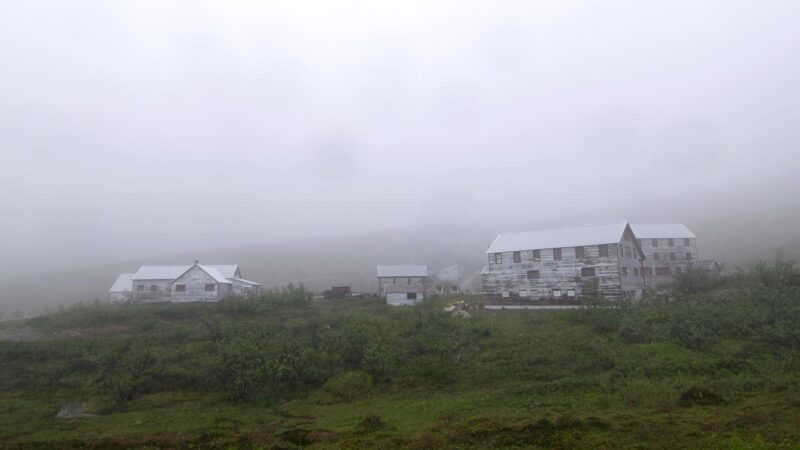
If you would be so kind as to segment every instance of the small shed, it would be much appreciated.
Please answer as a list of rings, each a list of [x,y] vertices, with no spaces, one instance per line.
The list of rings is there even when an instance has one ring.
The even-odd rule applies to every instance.
[[[407,287],[412,286],[422,288],[422,293],[427,293],[429,282],[428,268],[424,265],[381,265],[377,267],[377,272],[379,295],[386,296],[388,286],[403,286]]]
[[[411,305],[415,305],[424,301],[426,292],[425,287],[420,286],[389,285],[385,287],[385,293],[387,301],[387,304],[395,306]]]

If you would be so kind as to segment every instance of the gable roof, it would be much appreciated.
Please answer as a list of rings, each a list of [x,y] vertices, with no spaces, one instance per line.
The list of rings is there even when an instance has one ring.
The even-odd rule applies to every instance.
[[[627,222],[599,225],[589,225],[559,228],[544,229],[522,232],[499,234],[485,253],[500,253],[505,252],[581,246],[616,243],[621,241],[628,224]]]
[[[132,291],[132,281],[133,273],[121,273],[118,277],[108,292],[128,292]]]
[[[636,237],[640,239],[665,238],[697,238],[684,224],[631,224],[631,227]]]
[[[132,277],[133,280],[174,280],[181,276],[195,265],[164,265],[162,266],[141,266],[137,272]],[[231,278],[235,276],[238,269],[238,265],[201,265],[201,268],[214,278],[220,277],[222,283],[227,283],[227,278]],[[206,268],[214,271],[214,274],[210,273]]]
[[[428,270],[426,265],[379,265],[377,268],[377,276],[381,278],[386,277],[398,277],[402,278],[407,277],[428,277]]]
[[[226,278],[232,278],[237,276],[237,271],[239,270],[239,266],[236,264],[231,264],[227,265],[211,265],[208,267],[213,267],[218,271]]]

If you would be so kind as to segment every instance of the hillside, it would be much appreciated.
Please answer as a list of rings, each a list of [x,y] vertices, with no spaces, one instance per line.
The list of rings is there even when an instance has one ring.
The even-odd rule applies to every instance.
[[[0,336],[18,336],[23,342],[0,342],[0,447],[47,448],[121,447],[234,448],[505,448],[509,447],[790,448],[800,440],[800,298],[796,271],[789,266],[760,266],[751,273],[716,281],[700,278],[683,278],[670,297],[653,297],[642,303],[592,306],[579,310],[526,312],[467,309],[469,318],[442,313],[443,306],[459,299],[477,307],[478,298],[444,298],[415,307],[393,308],[372,300],[313,303],[304,290],[286,290],[254,300],[227,300],[217,304],[155,305],[82,305],[32,320],[1,323]]]

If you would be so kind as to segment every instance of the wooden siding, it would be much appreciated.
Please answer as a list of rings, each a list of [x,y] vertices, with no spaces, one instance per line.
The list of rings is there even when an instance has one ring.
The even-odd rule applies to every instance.
[[[159,302],[170,301],[171,297],[171,284],[172,280],[133,280],[133,302]],[[154,293],[151,289],[151,286],[156,286],[156,290]],[[139,286],[143,286],[142,290],[139,290]]]
[[[424,277],[378,277],[379,294],[382,296],[386,296],[386,287],[391,285],[402,286],[409,286],[422,287],[426,293],[429,287],[428,278]]]
[[[520,262],[514,263],[514,252],[502,252],[502,264],[496,264],[494,254],[487,255],[488,264],[482,275],[484,291],[489,297],[502,297],[505,291],[511,297],[519,297],[533,300],[553,298],[553,290],[561,289],[561,300],[568,300],[567,291],[574,290],[578,299],[590,294],[596,279],[597,287],[608,300],[620,299],[624,295],[639,296],[643,287],[641,273],[636,277],[634,269],[640,270],[641,256],[632,237],[628,236],[629,241],[608,244],[608,257],[600,257],[600,245],[583,246],[584,258],[577,258],[575,247],[561,248],[561,260],[554,259],[554,249],[539,249],[540,260],[533,260],[534,250],[520,251]],[[583,268],[593,268],[596,276],[581,276]],[[539,278],[528,279],[528,271],[539,271]],[[622,266],[627,268],[627,276],[622,274]],[[528,297],[521,297],[520,292],[526,293]]]
[[[669,238],[660,238],[658,239],[640,239],[639,241],[646,258],[645,263],[645,267],[650,269],[652,275],[648,274],[645,280],[646,286],[651,287],[656,287],[663,284],[671,282],[678,269],[685,273],[688,270],[689,262],[699,260],[698,255],[696,239],[692,238],[687,239],[690,245],[686,246],[683,238],[673,238],[673,247],[669,247]],[[673,275],[669,276],[656,276],[656,268],[663,268],[668,266]],[[671,261],[670,257],[670,253],[675,253],[676,259]],[[686,259],[686,253],[691,253],[691,259]],[[656,260],[654,254],[659,253],[660,259]],[[653,247],[653,241],[657,241],[657,246]]]
[[[219,283],[213,278],[199,267],[195,266],[172,283],[172,302],[202,301],[219,301],[230,293],[230,285]],[[178,284],[185,285],[185,292],[179,292],[175,289]],[[205,291],[206,284],[215,286],[213,291]]]

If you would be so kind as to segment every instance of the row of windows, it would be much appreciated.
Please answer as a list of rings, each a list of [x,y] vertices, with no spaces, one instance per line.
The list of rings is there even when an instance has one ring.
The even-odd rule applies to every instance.
[[[632,272],[634,277],[639,277],[641,274],[647,276],[653,276],[653,269],[647,266],[642,273],[639,268],[633,268]],[[581,277],[592,277],[596,276],[596,271],[594,267],[585,267],[581,269]],[[656,270],[656,276],[672,276],[672,269],[669,267],[658,267]],[[527,273],[527,280],[535,280],[540,278],[540,270],[529,270]],[[621,267],[621,272],[623,276],[628,276],[629,272],[628,267]],[[676,274],[681,274],[683,270],[679,267],[675,267]]]
[[[667,239],[667,246],[670,247],[674,247],[675,243],[675,239],[669,238],[671,239]],[[658,247],[659,245],[659,239],[651,239],[651,246],[654,247]],[[690,239],[686,238],[683,239],[683,244],[686,248],[690,246]]]
[[[598,246],[599,257],[609,257],[609,249],[607,244],[603,244]],[[489,255],[489,261],[498,264],[502,264],[502,253],[496,253]],[[554,248],[552,251],[554,260],[562,260],[562,248]],[[513,261],[515,263],[520,263],[522,260],[522,251],[514,251],[512,255]],[[585,251],[584,247],[575,247],[576,258],[581,259],[585,257]],[[533,261],[541,261],[541,250],[532,250],[531,256]],[[628,250],[628,254],[630,257],[630,249],[626,247]]]
[[[186,292],[186,284],[175,284],[175,292]],[[215,284],[205,284],[204,290],[207,292],[215,292]],[[154,293],[158,291],[158,285],[150,285],[149,291]],[[142,285],[137,285],[137,292],[144,292],[146,286]],[[169,292],[171,288],[167,288],[166,291]]]
[[[672,252],[668,254],[668,255],[669,260],[674,261],[677,259],[676,252]],[[653,258],[656,262],[657,261],[661,260],[662,257],[660,253],[655,253],[653,254]],[[692,260],[692,253],[690,252],[686,252],[685,255],[685,259],[688,260]],[[665,252],[664,257],[665,259],[667,255]]]

